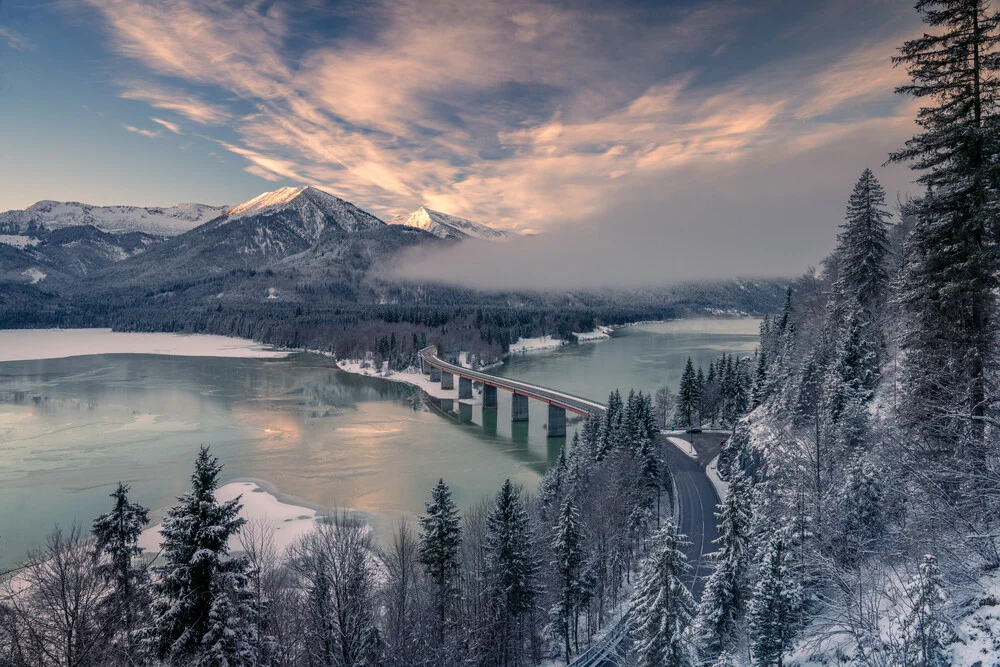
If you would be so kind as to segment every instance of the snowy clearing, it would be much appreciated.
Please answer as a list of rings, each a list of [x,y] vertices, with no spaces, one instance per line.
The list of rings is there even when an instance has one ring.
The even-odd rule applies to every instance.
[[[0,244],[8,245],[22,249],[31,246],[37,245],[40,241],[38,239],[25,235],[0,234]]]
[[[36,284],[40,282],[46,278],[47,274],[36,268],[32,267],[22,272],[22,275],[30,279],[30,284]]]
[[[343,360],[337,362],[337,366],[343,371],[355,374],[401,382],[418,387],[434,398],[458,399],[457,380],[454,389],[442,389],[439,382],[433,382],[417,368],[412,367],[402,371],[391,371],[386,374],[382,372],[377,372],[371,363],[358,360]]]
[[[509,350],[511,354],[553,349],[566,345],[568,342],[549,335],[539,337],[518,339],[518,341],[510,345]],[[574,332],[578,342],[591,342],[610,338],[611,329],[608,327],[599,327],[592,331],[579,333]]]
[[[215,496],[219,502],[225,502],[240,496],[243,507],[239,515],[248,520],[266,520],[274,540],[275,547],[283,552],[298,539],[313,529],[318,513],[315,509],[284,503],[253,482],[240,481],[225,484],[216,491]],[[139,540],[139,546],[147,552],[156,553],[160,548],[160,534],[162,522],[143,531]],[[229,543],[230,552],[242,551],[238,536],[234,536]]]
[[[0,330],[0,362],[51,359],[102,354],[151,354],[177,356],[254,358],[284,358],[289,354],[249,340],[215,335],[160,333],[134,333],[114,332],[109,329],[53,329],[39,330]]]

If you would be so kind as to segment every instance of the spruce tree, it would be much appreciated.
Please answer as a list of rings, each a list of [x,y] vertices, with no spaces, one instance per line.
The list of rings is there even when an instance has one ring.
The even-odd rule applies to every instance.
[[[129,501],[128,494],[130,487],[119,482],[118,487],[110,496],[114,501],[113,510],[96,518],[92,525],[98,551],[103,555],[101,569],[102,573],[113,589],[105,601],[106,626],[113,629],[112,650],[119,654],[122,662],[142,662],[138,655],[137,632],[147,619],[149,600],[148,578],[144,568],[135,567],[134,562],[142,553],[142,548],[138,546],[139,537],[148,520],[147,508]]]
[[[777,666],[782,667],[784,655],[792,648],[795,637],[797,615],[800,602],[800,592],[789,567],[788,539],[782,530],[772,536],[763,552],[757,583],[749,607],[750,635],[752,652],[757,663],[763,667]]]
[[[870,169],[865,168],[849,199],[845,219],[838,241],[839,272],[837,280],[837,290],[841,295],[863,307],[870,319],[877,315],[886,302],[889,279],[887,258],[889,253],[888,229],[891,216],[885,206],[885,191]]]
[[[729,476],[729,489],[717,515],[720,536],[716,541],[719,550],[712,556],[715,567],[707,582],[699,607],[698,628],[699,641],[708,655],[714,655],[733,647],[738,623],[746,610],[746,600],[748,596],[751,534],[751,515],[752,497],[750,493],[749,481],[738,466],[733,466]]]
[[[677,411],[682,426],[692,426],[698,412],[700,399],[697,376],[692,359],[688,357],[680,382],[679,389]]]
[[[248,565],[244,558],[229,558],[228,540],[236,535],[246,520],[238,516],[242,506],[238,498],[220,504],[214,497],[222,467],[203,445],[196,460],[191,492],[178,497],[179,503],[167,512],[162,529],[162,551],[166,564],[158,568],[160,576],[154,588],[153,618],[158,654],[164,659],[221,665],[224,658],[230,665],[245,664],[245,659],[253,644],[253,610],[248,603],[246,570]]]
[[[576,508],[571,499],[567,499],[563,504],[555,528],[555,534],[552,544],[555,560],[552,564],[555,570],[558,582],[557,599],[550,612],[555,632],[563,641],[566,660],[569,661],[571,651],[570,636],[575,633],[578,608],[582,592],[582,569],[585,555],[583,549],[583,528]]]
[[[449,488],[442,478],[432,490],[430,502],[425,503],[426,514],[419,518],[421,532],[418,558],[423,565],[434,588],[435,635],[439,648],[444,646],[448,631],[453,621],[451,617],[458,592],[457,581],[460,569],[459,550],[461,543],[461,520]]]
[[[896,90],[926,102],[916,117],[922,131],[907,142],[904,149],[891,155],[890,161],[909,163],[919,174],[916,180],[928,190],[914,205],[917,215],[909,244],[903,303],[913,322],[904,337],[909,420],[918,427],[917,441],[929,442],[932,451],[943,454],[957,449],[969,465],[984,457],[984,422],[987,404],[987,373],[995,343],[996,252],[1000,229],[997,203],[999,158],[997,125],[999,16],[987,0],[919,0],[915,5],[925,24],[938,31],[904,42],[895,61],[906,66],[912,82]]]
[[[646,667],[682,667],[693,663],[691,652],[683,636],[692,618],[696,604],[691,594],[679,578],[690,569],[682,549],[686,543],[683,536],[678,533],[673,520],[668,518],[663,527],[651,539],[650,551],[642,563],[641,570],[630,604],[635,654],[639,665]]]
[[[523,650],[522,622],[525,615],[533,609],[539,593],[538,582],[539,567],[536,559],[533,527],[518,489],[507,478],[487,516],[485,547],[485,568],[487,579],[488,598],[494,609],[498,632],[494,639],[496,643],[496,662],[503,664],[516,664],[520,661]]]

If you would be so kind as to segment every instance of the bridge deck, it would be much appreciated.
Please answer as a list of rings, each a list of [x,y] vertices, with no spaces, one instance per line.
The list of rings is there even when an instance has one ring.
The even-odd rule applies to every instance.
[[[605,409],[603,404],[570,394],[527,383],[500,377],[462,367],[445,361],[437,357],[436,347],[432,346],[420,350],[419,354],[422,362],[429,366],[457,376],[500,388],[541,401],[583,416],[602,414]]]

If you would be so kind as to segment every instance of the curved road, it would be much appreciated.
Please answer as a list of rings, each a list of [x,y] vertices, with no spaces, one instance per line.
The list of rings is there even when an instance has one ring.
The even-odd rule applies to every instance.
[[[685,550],[692,570],[683,578],[695,597],[699,599],[711,568],[705,556],[715,551],[714,541],[719,537],[715,515],[717,505],[720,501],[713,485],[705,473],[706,464],[718,454],[728,433],[719,431],[710,431],[696,434],[670,434],[693,443],[698,458],[693,458],[664,437],[660,437],[661,451],[674,480],[680,532],[688,536],[689,543]],[[423,363],[448,373],[480,382],[543,401],[582,415],[604,414],[605,408],[603,404],[552,389],[476,371],[446,362],[438,357],[434,345],[421,350],[419,354]],[[625,651],[627,622],[619,622],[605,638],[572,662],[571,666],[625,665],[622,655]]]

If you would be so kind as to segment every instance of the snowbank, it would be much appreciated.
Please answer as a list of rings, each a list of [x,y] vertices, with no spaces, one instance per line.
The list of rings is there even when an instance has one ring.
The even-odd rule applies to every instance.
[[[551,349],[557,348],[567,344],[567,341],[555,338],[549,335],[539,337],[518,339],[518,341],[510,345],[509,350],[510,354],[528,352]],[[611,338],[610,337],[611,328],[607,327],[599,327],[593,331],[578,333],[574,332],[578,342],[589,342]]]
[[[439,382],[433,382],[417,368],[412,367],[402,371],[392,371],[387,374],[378,371],[369,363],[356,360],[342,360],[337,362],[337,366],[343,371],[370,377],[375,377],[409,384],[418,387],[432,397],[458,400],[457,380],[454,389],[442,389]]]
[[[666,439],[691,458],[697,459],[697,453],[692,443],[677,437],[668,436]]]
[[[109,329],[49,329],[45,330],[0,330],[0,362],[65,358],[70,357],[103,354],[151,354],[177,356],[257,358],[282,358],[288,356],[289,352],[276,350],[250,340],[214,335],[164,333],[134,333],[114,332]]]
[[[719,454],[709,462],[706,470],[706,474],[714,487],[721,503],[725,498],[729,487],[728,483],[723,480],[719,474],[718,468]]]
[[[240,481],[225,484],[216,491],[215,497],[220,502],[225,502],[240,496],[243,507],[239,515],[248,520],[265,520],[273,536],[275,547],[282,552],[301,537],[313,529],[318,512],[314,509],[284,503],[253,482]],[[149,528],[142,533],[139,540],[139,546],[149,553],[156,553],[160,548],[162,523]],[[231,552],[242,551],[238,536],[230,539],[229,546]]]

